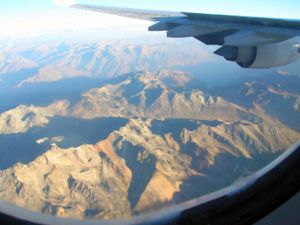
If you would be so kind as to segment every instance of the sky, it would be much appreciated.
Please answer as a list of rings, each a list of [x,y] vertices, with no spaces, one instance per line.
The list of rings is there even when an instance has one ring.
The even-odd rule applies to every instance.
[[[8,0],[10,1],[2,0],[0,3],[0,35],[31,33],[38,33],[53,30],[71,30],[116,27],[123,27],[130,26],[140,28],[148,24],[146,22],[116,17],[93,12],[89,12],[72,9],[65,5],[75,3],[81,3],[110,6],[115,6],[135,8],[164,10],[171,11],[182,11],[221,14],[234,15],[253,16],[268,17],[300,19],[300,0],[253,0],[249,1],[241,0],[76,0]]]

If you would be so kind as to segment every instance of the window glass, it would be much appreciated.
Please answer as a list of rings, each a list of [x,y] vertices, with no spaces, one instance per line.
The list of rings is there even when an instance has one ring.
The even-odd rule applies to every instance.
[[[25,4],[16,9],[16,0],[13,4],[3,3],[5,23],[0,22],[0,102],[0,199],[21,207],[51,215],[76,219],[96,219],[100,220],[125,219],[181,203],[218,190],[254,173],[272,161],[300,139],[300,64],[296,59],[289,65],[267,69],[241,68],[257,65],[258,53],[268,64],[274,55],[262,50],[257,46],[248,48],[228,47],[218,51],[218,55],[212,53],[220,48],[215,45],[225,38],[219,34],[183,39],[167,39],[165,33],[149,33],[146,28],[150,23],[107,16],[100,14],[55,6],[51,3],[36,4],[31,10]],[[62,6],[69,1],[54,1]],[[231,35],[236,31],[230,30],[225,35]],[[202,42],[215,44],[208,46]]]

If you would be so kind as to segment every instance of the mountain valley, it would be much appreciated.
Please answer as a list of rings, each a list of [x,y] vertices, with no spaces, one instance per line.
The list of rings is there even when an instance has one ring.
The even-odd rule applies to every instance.
[[[9,158],[9,152],[19,155],[15,161],[2,161],[0,176],[0,198],[4,200],[28,209],[63,217],[98,219],[115,219],[126,218],[185,201],[222,188],[260,169],[300,139],[299,125],[292,126],[270,111],[276,102],[267,101],[268,95],[280,96],[285,103],[294,110],[292,115],[300,114],[298,108],[294,107],[299,96],[299,90],[271,84],[261,85],[245,82],[237,88],[226,91],[196,87],[197,77],[180,71],[163,70],[156,72],[135,72],[107,80],[83,92],[74,100],[59,98],[47,106],[29,105],[20,105],[0,114],[0,146],[18,141],[19,145],[12,145],[11,151],[3,150],[5,158]]]

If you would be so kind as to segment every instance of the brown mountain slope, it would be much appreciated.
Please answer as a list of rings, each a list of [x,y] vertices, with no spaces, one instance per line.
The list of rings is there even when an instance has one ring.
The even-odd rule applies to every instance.
[[[127,200],[127,191],[131,177],[131,171],[125,166],[123,161],[118,161],[117,163],[103,152],[99,152],[98,146],[91,146],[85,145],[75,149],[61,149],[55,146],[45,154],[39,157],[32,163],[28,165],[17,164],[14,168],[1,172],[1,198],[20,206],[28,209],[65,217],[80,218],[99,215],[97,216],[104,219],[119,217],[130,217],[130,206]]]
[[[206,94],[199,90],[182,90],[185,85],[193,80],[190,76],[181,72],[163,71],[156,74],[155,73],[143,72],[134,74],[119,82],[105,85],[102,87],[93,89],[83,94],[81,101],[70,109],[70,114],[76,117],[90,119],[107,115],[115,117],[121,117],[132,118],[136,117],[159,118],[181,118],[211,120],[219,119],[233,121],[242,119],[259,119],[241,107],[225,100],[220,97],[214,97]]]
[[[189,83],[193,82],[193,78],[189,75],[185,73],[165,70],[157,73],[143,72],[133,74],[121,77],[106,84],[83,93],[79,101],[72,104],[67,100],[60,100],[46,107],[26,106],[20,106],[16,108],[0,114],[0,133],[4,134],[25,132],[29,129],[35,126],[46,126],[52,116],[58,115],[63,116],[68,115],[71,117],[87,119],[114,117],[131,118],[136,118],[138,117],[156,119],[179,118],[206,120],[238,121],[242,119],[250,121],[260,121],[264,114],[259,114],[254,111],[248,111],[242,107],[217,96],[208,95],[198,89],[184,89]]]
[[[269,151],[275,152],[284,150],[300,138],[300,134],[276,122],[264,121],[264,123],[250,123],[246,121],[227,123],[220,123],[213,125],[206,125],[199,121],[195,121],[196,129],[180,129],[179,138],[175,133],[167,132],[156,134],[153,130],[153,120],[131,119],[128,124],[118,130],[111,133],[107,139],[101,141],[94,145],[83,145],[76,148],[62,149],[55,145],[46,153],[27,165],[17,164],[12,168],[0,172],[0,198],[15,204],[30,209],[54,215],[76,218],[86,218],[90,217],[100,219],[125,218],[130,217],[133,213],[138,213],[164,205],[179,202],[191,195],[183,188],[194,177],[215,180],[219,184],[227,185],[225,178],[230,177],[231,181],[243,174],[231,174],[225,169],[219,170],[218,174],[210,173],[208,169],[217,168],[231,162],[224,160],[220,163],[217,158],[224,155],[233,158],[246,160],[249,164],[244,162],[236,165],[247,170],[251,161],[255,161],[260,154],[265,154]],[[194,190],[209,186],[205,182],[192,183]],[[184,198],[177,197],[179,193],[184,193]]]
[[[213,58],[210,52],[204,46],[192,41],[188,41],[178,42],[174,41],[152,40],[143,41],[139,40],[133,41],[94,41],[87,43],[80,41],[73,42],[65,40],[63,41],[52,41],[45,43],[39,41],[25,42],[21,41],[14,43],[10,43],[0,47],[0,51],[4,53],[0,55],[0,74],[19,71],[25,68],[37,68],[37,72],[32,76],[21,81],[19,86],[28,83],[53,82],[68,78],[84,76],[87,77],[99,77],[103,78],[114,77],[126,73],[144,70],[149,70],[153,71],[165,68],[175,68],[179,66],[193,66],[205,61],[211,60]],[[177,53],[180,47],[180,54]]]
[[[21,105],[15,108],[0,114],[0,134],[24,133],[28,131],[30,128],[38,126],[43,127],[49,123],[49,119],[55,115],[66,115],[66,111],[68,107],[69,103],[66,101],[57,101],[46,107],[40,107],[32,105],[30,106]]]

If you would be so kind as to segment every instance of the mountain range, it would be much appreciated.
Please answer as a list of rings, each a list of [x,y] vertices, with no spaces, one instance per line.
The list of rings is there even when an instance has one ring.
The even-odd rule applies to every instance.
[[[29,105],[20,105],[0,114],[1,135],[6,141],[25,138],[35,146],[40,146],[45,150],[34,159],[15,163],[0,171],[0,198],[24,208],[62,217],[104,219],[113,219],[128,218],[132,216],[182,202],[219,189],[258,170],[300,139],[299,125],[290,126],[290,121],[281,119],[282,112],[275,113],[274,107],[279,100],[290,108],[289,115],[299,115],[299,109],[295,106],[299,100],[299,91],[290,84],[278,86],[275,79],[262,82],[244,81],[235,88],[229,89],[201,88],[196,76],[182,72],[165,70],[158,72],[136,72],[113,78],[85,91],[76,100],[58,99],[47,106]],[[97,129],[106,129],[107,124],[100,125],[94,121],[99,119],[108,120],[123,120],[103,135]],[[79,124],[80,129],[76,129],[77,136],[69,135],[75,127],[64,129],[64,122],[72,118],[71,125]],[[78,144],[78,138],[85,135],[94,139],[88,143],[84,140]],[[33,150],[21,146],[19,150],[31,155]],[[89,122],[91,127],[84,129],[84,121]],[[54,125],[58,117],[61,125]]]
[[[87,43],[58,41],[46,42],[39,41],[35,42],[13,42],[0,45],[1,54],[0,69],[0,77],[13,72],[17,72],[23,69],[35,68],[36,72],[20,81],[18,85],[20,87],[25,84],[32,83],[38,83],[58,81],[68,78],[81,77],[99,77],[103,79],[111,78],[126,73],[141,71],[154,71],[164,69],[196,65],[213,59],[212,55],[207,51],[205,46],[189,41],[178,42],[174,41],[155,41],[151,40],[145,41],[128,42],[124,41],[106,41],[91,42]],[[181,49],[179,54],[177,49]]]

